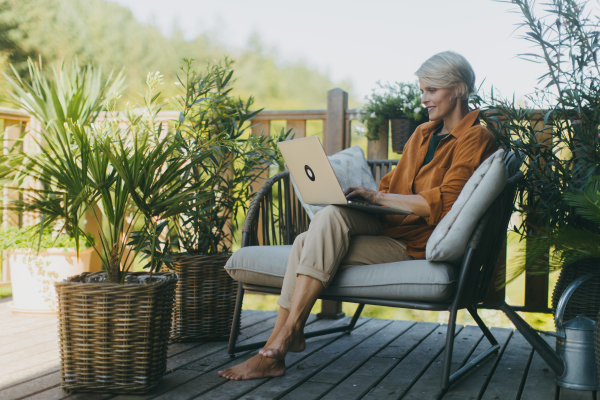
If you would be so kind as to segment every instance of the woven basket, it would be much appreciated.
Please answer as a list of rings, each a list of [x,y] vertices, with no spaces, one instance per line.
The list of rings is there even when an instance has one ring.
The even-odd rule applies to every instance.
[[[166,370],[167,347],[177,275],[171,272],[154,274],[151,285],[147,272],[127,274],[125,284],[106,283],[106,272],[80,274],[55,284],[59,306],[59,329],[61,364],[61,386],[66,391],[130,393],[144,393],[155,387]]]
[[[171,335],[171,339],[175,341],[226,340],[229,336],[235,307],[238,285],[227,273],[224,267],[231,254],[226,253],[211,255],[202,255],[182,254],[176,257],[173,267],[179,278],[176,290],[175,307]]]
[[[567,304],[564,315],[563,320],[567,321],[577,316],[585,316],[596,321],[600,310],[600,259],[585,259],[563,267],[553,291],[552,296],[552,310],[554,315],[559,300],[562,294],[569,284],[582,275],[592,274],[599,275],[583,283],[573,294]]]
[[[402,153],[405,145],[408,140],[415,130],[417,126],[416,122],[412,120],[407,118],[401,119],[390,119],[391,123],[391,127],[392,147],[393,151],[397,153]]]

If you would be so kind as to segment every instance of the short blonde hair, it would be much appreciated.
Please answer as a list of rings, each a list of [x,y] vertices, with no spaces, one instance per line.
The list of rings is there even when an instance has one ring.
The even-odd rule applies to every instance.
[[[426,60],[414,74],[426,85],[437,88],[444,88],[449,89],[459,96],[463,101],[468,100],[471,95],[475,93],[475,74],[472,67],[465,57],[453,51],[444,51],[433,56]]]

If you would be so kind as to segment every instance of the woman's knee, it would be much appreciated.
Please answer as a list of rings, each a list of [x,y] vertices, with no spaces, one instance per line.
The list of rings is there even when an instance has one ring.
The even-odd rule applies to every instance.
[[[330,222],[335,221],[339,221],[344,219],[347,212],[346,208],[334,205],[329,205],[324,208],[315,214],[312,222],[319,221],[326,221]]]

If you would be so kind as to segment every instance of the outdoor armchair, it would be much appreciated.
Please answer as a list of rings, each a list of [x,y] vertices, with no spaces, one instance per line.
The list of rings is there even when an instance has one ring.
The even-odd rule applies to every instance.
[[[308,338],[338,332],[352,332],[365,304],[424,310],[450,312],[443,363],[442,388],[446,389],[483,360],[499,350],[499,344],[477,313],[477,306],[486,297],[507,230],[515,199],[517,183],[524,177],[513,154],[509,153],[504,157],[508,179],[506,185],[476,224],[460,263],[436,262],[425,260],[413,260],[374,265],[365,265],[339,270],[331,284],[321,295],[321,299],[355,303],[359,305],[349,324],[338,327],[304,334]],[[239,346],[235,345],[239,333],[241,309],[245,291],[268,294],[279,294],[294,238],[308,228],[308,219],[291,186],[289,174],[286,170],[274,176],[265,182],[251,203],[243,228],[242,249],[236,252],[227,264],[226,269],[239,283],[237,298],[228,351],[231,356],[237,352],[260,348],[265,342]],[[467,309],[490,343],[488,349],[450,375],[456,318],[459,309]],[[377,182],[396,165],[397,160],[367,161]]]

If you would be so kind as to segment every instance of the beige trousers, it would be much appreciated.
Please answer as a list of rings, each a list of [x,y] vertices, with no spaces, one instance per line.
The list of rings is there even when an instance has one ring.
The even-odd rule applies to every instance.
[[[406,252],[406,245],[398,240],[383,236],[376,236],[383,226],[379,218],[375,215],[344,207],[328,206],[317,213],[311,222],[308,231],[301,234],[295,239],[288,261],[287,268],[278,305],[290,311],[298,274],[302,274],[320,280],[326,288],[332,280],[338,268],[348,268],[353,266],[385,263],[413,259]]]

